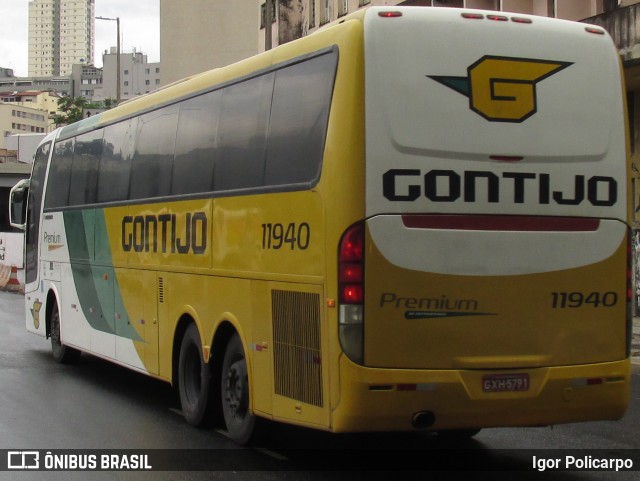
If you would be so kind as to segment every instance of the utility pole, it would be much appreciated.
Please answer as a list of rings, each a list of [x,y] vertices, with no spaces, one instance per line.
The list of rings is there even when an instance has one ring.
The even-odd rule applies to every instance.
[[[116,106],[120,103],[121,97],[121,77],[120,79],[121,72],[120,57],[121,53],[120,40],[120,22],[119,17],[114,18],[98,17],[94,18],[102,20],[116,21],[117,25],[117,52],[116,67],[117,71],[116,80],[117,83],[116,88]]]

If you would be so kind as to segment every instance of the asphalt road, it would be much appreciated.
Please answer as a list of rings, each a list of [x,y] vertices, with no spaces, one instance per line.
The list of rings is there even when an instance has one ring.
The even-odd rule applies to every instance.
[[[245,480],[294,480],[415,479],[458,479],[472,475],[474,479],[518,479],[601,480],[640,479],[640,364],[634,365],[631,406],[623,419],[615,422],[598,422],[540,428],[486,429],[467,443],[451,445],[428,433],[347,435],[334,435],[285,426],[273,426],[272,435],[258,447],[240,448],[219,431],[192,428],[183,420],[176,395],[168,385],[88,355],[83,355],[78,364],[68,366],[55,363],[51,356],[49,342],[25,331],[23,296],[0,291],[0,456],[7,456],[6,450],[28,450],[77,455],[98,455],[115,450],[132,450],[125,453],[149,453],[154,466],[176,466],[176,471],[130,472],[52,472],[0,471],[0,480],[199,480],[204,479]],[[612,451],[617,457],[622,453],[634,460],[636,472],[534,470],[533,458],[574,456],[579,459],[609,455]],[[206,459],[205,471],[187,471],[196,459]]]

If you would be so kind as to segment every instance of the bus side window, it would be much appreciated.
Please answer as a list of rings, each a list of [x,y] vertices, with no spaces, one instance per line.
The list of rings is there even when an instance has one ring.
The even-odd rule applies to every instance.
[[[172,180],[172,194],[176,195],[209,192],[213,189],[213,179],[215,152],[219,117],[221,104],[222,90],[217,90],[185,101],[181,104],[178,131],[176,139],[175,157]]]
[[[71,174],[69,196],[69,205],[78,205],[91,204],[96,202],[96,189],[98,166],[103,147],[103,129],[91,132],[76,137],[76,141],[73,160],[71,170]]]
[[[278,70],[276,74],[270,123],[266,167],[266,185],[282,185],[312,182],[317,179],[322,158],[329,112],[337,62],[337,54],[330,53]]]
[[[47,187],[45,201],[45,208],[63,208],[68,206],[69,191],[74,147],[74,138],[55,143],[51,161],[51,165],[47,183]]]
[[[131,160],[133,156],[135,143],[135,136],[137,125],[137,119],[133,118],[108,126],[104,130],[104,144],[99,167],[97,195],[97,202],[112,202],[125,200],[129,198],[129,187],[131,171]]]
[[[178,121],[179,105],[171,105],[143,115],[139,117],[135,151],[132,162],[130,185],[130,199],[142,199],[165,196],[170,194],[176,134]]]
[[[274,74],[270,73],[226,87],[223,92],[214,173],[214,191],[224,191],[260,187],[264,186],[264,168],[266,141],[274,78]]]

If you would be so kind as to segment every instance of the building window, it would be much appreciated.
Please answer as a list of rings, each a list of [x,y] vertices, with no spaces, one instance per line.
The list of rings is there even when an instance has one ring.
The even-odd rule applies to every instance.
[[[124,86],[128,86],[129,84],[129,82],[128,81],[124,81]]]
[[[129,70],[127,69],[124,70],[124,75],[128,75],[129,74]]]

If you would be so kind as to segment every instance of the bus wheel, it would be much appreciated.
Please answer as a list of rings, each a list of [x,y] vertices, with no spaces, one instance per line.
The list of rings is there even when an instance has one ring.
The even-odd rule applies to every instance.
[[[53,358],[57,362],[65,364],[70,364],[76,362],[80,355],[80,351],[62,344],[60,332],[60,318],[59,309],[57,303],[54,303],[51,315],[51,330],[50,334]]]
[[[230,437],[239,444],[247,444],[253,435],[256,423],[256,417],[250,413],[249,404],[250,397],[246,359],[239,335],[235,333],[231,338],[227,346],[222,367],[221,386],[222,405],[224,420]]]
[[[178,374],[178,388],[183,414],[187,422],[193,426],[200,426],[204,424],[207,412],[211,377],[209,363],[205,363],[202,356],[202,346],[198,329],[196,325],[192,323],[187,329],[182,340],[179,357]]]

